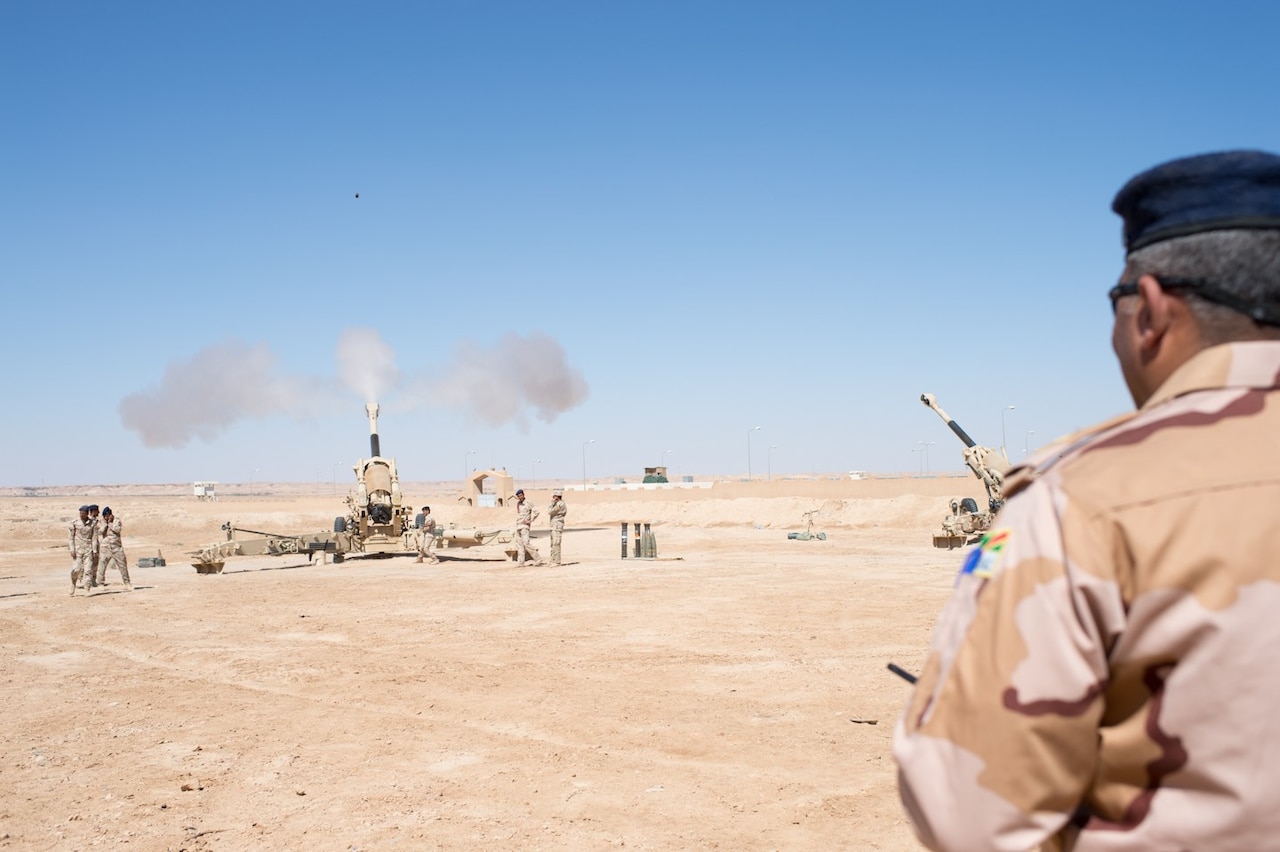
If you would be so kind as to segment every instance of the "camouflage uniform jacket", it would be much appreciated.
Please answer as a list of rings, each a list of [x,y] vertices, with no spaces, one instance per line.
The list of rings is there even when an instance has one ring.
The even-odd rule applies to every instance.
[[[97,523],[97,534],[100,543],[99,547],[101,552],[113,552],[122,549],[122,523],[118,518],[114,518],[109,522],[102,518]]]
[[[96,524],[92,520],[82,521],[77,517],[71,521],[68,528],[69,540],[69,548],[73,557],[80,555],[90,555],[97,551],[98,544]]]
[[[532,525],[533,521],[539,517],[538,511],[532,507],[532,503],[528,500],[517,503],[517,518],[516,525],[517,529],[529,529]]]
[[[988,536],[969,553],[936,629],[923,671],[894,734],[901,796],[918,837],[931,848],[980,850],[1263,849],[1280,843],[1280,668],[1274,660],[1280,637],[1280,342],[1247,342],[1208,348],[1175,371],[1140,410],[1044,449],[1006,480],[1009,499]]]
[[[562,500],[553,500],[548,509],[548,515],[550,520],[550,524],[553,529],[563,530],[567,513],[567,504]]]

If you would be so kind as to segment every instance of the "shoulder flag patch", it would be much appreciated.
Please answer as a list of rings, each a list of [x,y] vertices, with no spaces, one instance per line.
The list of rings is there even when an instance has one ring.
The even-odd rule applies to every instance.
[[[1007,529],[993,530],[985,535],[978,544],[967,556],[961,569],[961,575],[972,575],[981,579],[989,579],[993,574],[996,565],[1003,549],[1011,537],[1011,531]]]

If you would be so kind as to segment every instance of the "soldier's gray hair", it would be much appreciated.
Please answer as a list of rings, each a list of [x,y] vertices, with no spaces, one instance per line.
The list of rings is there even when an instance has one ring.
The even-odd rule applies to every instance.
[[[1145,273],[1159,277],[1202,279],[1250,304],[1265,306],[1271,313],[1280,313],[1280,230],[1234,229],[1207,232],[1159,242],[1128,255],[1124,278],[1132,282]],[[1205,342],[1210,345],[1238,340],[1280,338],[1280,328],[1258,324],[1237,310],[1189,295],[1187,304]]]

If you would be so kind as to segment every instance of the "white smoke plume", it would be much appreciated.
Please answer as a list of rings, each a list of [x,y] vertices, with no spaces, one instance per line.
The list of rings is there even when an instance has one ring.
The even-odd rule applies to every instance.
[[[238,340],[203,348],[188,360],[172,362],[167,366],[158,388],[131,394],[120,402],[118,410],[124,427],[138,433],[144,445],[150,447],[183,447],[195,437],[211,442],[237,421],[246,418],[261,418],[285,412],[300,413],[330,397],[329,390],[316,380],[285,377],[276,374],[275,359],[265,344],[251,346]]]
[[[531,407],[538,418],[548,423],[585,400],[589,394],[589,387],[582,373],[568,364],[563,348],[548,336],[535,332],[524,338],[509,332],[492,348],[486,350],[468,340],[458,344],[452,362],[444,368],[443,377],[430,382],[429,391],[434,402],[460,410],[494,427],[512,421],[526,428],[524,411]]]
[[[372,403],[384,399],[399,382],[399,374],[395,364],[395,355],[391,347],[384,342],[376,330],[369,328],[351,328],[343,331],[339,339],[336,353],[340,377],[344,385],[361,396],[366,403]]]
[[[158,387],[125,396],[118,408],[123,426],[137,433],[146,447],[180,448],[196,438],[211,442],[240,420],[286,414],[301,418],[343,409],[345,403],[335,380],[279,375],[275,358],[264,343],[253,346],[235,340],[203,348],[188,360],[169,363]],[[492,350],[467,341],[458,345],[453,361],[442,370],[443,379],[421,379],[402,395],[399,408],[409,409],[426,400],[465,411],[469,415],[495,427],[511,421],[526,427],[525,412],[531,407],[538,418],[549,422],[586,399],[589,390],[582,373],[568,364],[563,349],[552,338],[536,333],[524,338],[509,332]],[[368,402],[378,402],[395,393],[401,382],[393,351],[372,328],[352,328],[342,332],[335,352],[340,382]]]

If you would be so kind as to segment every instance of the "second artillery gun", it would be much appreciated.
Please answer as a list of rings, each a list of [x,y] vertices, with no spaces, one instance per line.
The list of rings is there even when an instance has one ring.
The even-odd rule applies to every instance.
[[[951,430],[966,445],[963,456],[966,465],[985,486],[988,504],[986,510],[980,510],[975,499],[967,497],[951,500],[951,514],[943,518],[942,530],[933,534],[934,547],[951,549],[975,542],[990,528],[996,514],[1004,503],[1003,492],[1004,474],[1009,465],[1004,455],[995,449],[979,445],[939,406],[933,394],[925,393],[920,396],[921,402],[939,415]]]

